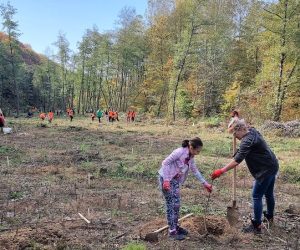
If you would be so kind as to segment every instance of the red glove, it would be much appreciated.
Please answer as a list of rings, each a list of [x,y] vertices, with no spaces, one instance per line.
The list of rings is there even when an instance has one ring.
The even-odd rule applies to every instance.
[[[170,181],[166,180],[163,182],[163,190],[168,191],[170,191],[170,187],[171,189],[170,185]]]
[[[206,182],[206,183],[203,184],[206,190],[210,193],[212,192],[212,185]]]
[[[213,180],[220,177],[224,172],[224,170],[222,169],[218,169],[214,171],[211,175],[212,180]]]

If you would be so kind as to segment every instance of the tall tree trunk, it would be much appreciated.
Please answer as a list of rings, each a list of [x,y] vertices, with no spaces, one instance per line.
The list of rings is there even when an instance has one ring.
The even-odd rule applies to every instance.
[[[287,18],[288,0],[284,0],[284,16],[282,20],[282,24],[281,41],[281,52],[282,50],[281,54],[280,62],[279,75],[279,80],[277,88],[277,94],[276,98],[274,114],[273,119],[275,121],[279,121],[281,116],[284,95],[283,92],[284,92],[282,84],[283,84],[283,74],[286,58],[285,48],[286,42],[286,32]]]
[[[11,37],[9,37],[10,56],[11,58],[10,62],[12,67],[12,78],[15,91],[16,101],[16,106],[17,116],[19,116],[19,105],[20,107],[19,100],[19,91],[18,84],[16,78],[16,70],[14,60],[14,55],[12,46]]]
[[[83,94],[84,81],[85,77],[84,73],[85,71],[85,58],[83,58],[82,67],[81,80],[80,85],[80,89],[78,102],[77,111],[79,113],[81,109],[81,106]]]
[[[177,120],[176,119],[176,113],[175,113],[177,93],[178,88],[181,77],[185,64],[186,58],[189,52],[192,40],[193,34],[194,36],[194,31],[195,27],[193,22],[192,21],[190,35],[186,50],[185,51],[185,52],[182,59],[180,61],[180,66],[178,74],[176,78],[175,86],[174,91],[172,107],[172,111],[173,121]]]

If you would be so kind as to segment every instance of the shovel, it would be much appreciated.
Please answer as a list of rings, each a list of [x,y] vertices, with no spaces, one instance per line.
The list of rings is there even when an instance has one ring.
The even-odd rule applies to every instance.
[[[165,225],[167,226],[162,227],[158,229],[153,232],[146,234],[145,238],[144,239],[145,241],[154,242],[158,242],[158,234],[163,231],[167,229],[169,226]],[[189,213],[191,214],[188,214],[184,216],[178,220],[180,222],[185,219],[193,215],[193,213]]]
[[[239,217],[239,213],[238,208],[236,204],[236,168],[234,168],[233,171],[233,191],[232,189],[233,195],[232,206],[228,206],[227,209],[227,219],[230,225],[234,227],[238,222]],[[236,138],[234,135],[233,140],[233,155],[235,154],[237,149],[236,144]]]

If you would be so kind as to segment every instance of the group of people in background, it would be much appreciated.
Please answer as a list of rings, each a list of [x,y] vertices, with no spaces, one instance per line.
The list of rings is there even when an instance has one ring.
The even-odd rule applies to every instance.
[[[43,122],[45,119],[49,119],[48,120],[50,124],[53,120],[54,118],[54,113],[51,109],[47,114],[45,112],[41,112],[39,115],[39,117]],[[67,108],[66,112],[68,116],[70,119],[70,121],[72,121],[74,117],[74,113],[75,113],[73,108]],[[32,113],[29,117],[29,115],[26,117],[30,118],[34,115]],[[56,112],[59,112],[59,115],[62,113],[58,111]]]
[[[49,114],[43,113],[45,112],[40,113],[39,117],[43,122],[47,117],[50,124],[51,123],[54,117],[54,112],[52,112],[51,110],[47,113]]]
[[[101,123],[101,118],[105,117],[107,122],[112,122],[119,121],[119,113],[113,109],[110,109],[103,111],[100,109],[99,109],[95,112],[91,111],[91,118],[93,122],[97,117],[99,124]],[[47,115],[44,111],[39,114],[39,118],[43,121],[46,119],[48,119],[49,123],[51,123],[54,117],[54,112],[53,112],[50,110]],[[127,122],[135,122],[136,112],[132,110],[129,110],[127,113],[127,118],[126,116]],[[71,122],[73,121],[74,116],[75,112],[73,108],[68,108],[67,107],[66,112]],[[61,112],[58,113],[61,114]]]
[[[94,121],[96,116],[98,119],[99,125],[101,122],[101,118],[103,117],[103,113],[99,108],[96,113],[94,112],[92,112],[91,117],[93,122]]]

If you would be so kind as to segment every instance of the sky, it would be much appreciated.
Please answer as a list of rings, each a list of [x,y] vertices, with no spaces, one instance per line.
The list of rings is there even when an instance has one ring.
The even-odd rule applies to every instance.
[[[144,16],[147,6],[147,0],[0,0],[0,3],[5,5],[9,2],[17,10],[17,14],[14,16],[14,20],[18,22],[19,31],[23,34],[18,38],[20,42],[30,45],[34,51],[45,55],[48,49],[53,52],[57,49],[53,44],[57,39],[59,32],[64,33],[70,44],[70,49],[76,51],[77,44],[81,39],[87,29],[92,28],[95,24],[101,32],[115,29],[119,14],[122,8],[126,6],[135,8],[137,14]],[[0,30],[3,31],[2,18]]]

